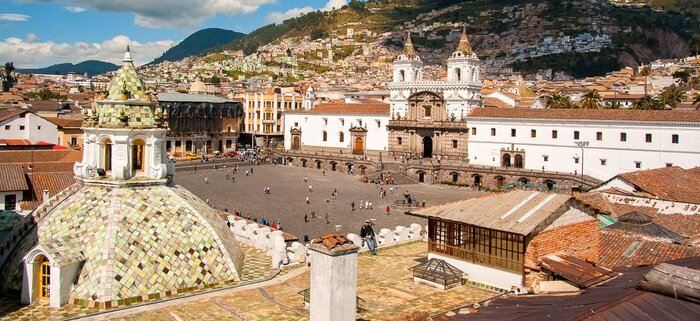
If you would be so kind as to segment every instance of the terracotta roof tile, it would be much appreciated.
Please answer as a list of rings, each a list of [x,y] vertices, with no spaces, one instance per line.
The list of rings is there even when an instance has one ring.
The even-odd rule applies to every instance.
[[[82,120],[77,118],[61,118],[49,117],[45,117],[45,119],[61,128],[81,128],[82,126]]]
[[[17,191],[24,191],[29,189],[21,164],[0,164],[0,192]]]
[[[491,97],[484,97],[484,107],[491,108],[511,108],[513,107],[509,104],[499,99]]]
[[[663,240],[651,238],[618,230],[606,229],[601,230],[601,243],[600,250],[597,262],[598,265],[614,269],[625,267],[633,267],[645,265],[651,265],[666,261],[690,257],[700,256],[700,248],[680,244],[676,244]]]
[[[10,150],[6,151],[0,151],[0,163],[23,163],[46,162],[56,162],[54,161],[73,162],[80,161],[82,158],[82,152],[74,150]]]
[[[22,114],[28,112],[27,110],[23,109],[13,108],[9,108],[11,109],[0,109],[0,122],[7,120],[14,117]]]
[[[612,121],[616,120],[625,121],[650,121],[673,122],[700,122],[700,111],[660,110],[635,110],[613,109],[512,109],[490,108],[476,108],[470,113],[469,118],[514,118],[537,119],[565,119],[588,120],[603,120]]]
[[[641,192],[649,196],[666,200],[700,204],[700,194],[697,190],[697,186],[700,186],[700,171],[696,170],[691,171],[678,167],[670,167],[619,174],[618,177],[634,185]],[[680,185],[676,182],[684,182]]]
[[[366,104],[360,103],[361,104],[343,103],[329,103],[325,104],[321,104],[307,111],[305,110],[300,110],[288,111],[285,113],[294,114],[298,113],[307,114],[338,114],[361,115],[374,115],[389,116],[389,112],[390,108],[389,104],[381,103]]]
[[[43,202],[43,190],[48,190],[51,197],[55,195],[75,182],[74,175],[72,172],[46,172],[44,173],[31,173],[27,174],[34,196],[35,201]]]

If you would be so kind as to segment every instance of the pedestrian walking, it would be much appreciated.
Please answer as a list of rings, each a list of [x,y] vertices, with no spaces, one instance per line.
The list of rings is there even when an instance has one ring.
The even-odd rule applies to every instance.
[[[252,175],[254,171],[254,170],[255,169],[251,167],[250,171],[251,173]]]
[[[310,183],[309,188],[309,192],[312,192],[313,191],[312,186]]]
[[[314,220],[316,217],[315,215],[316,213],[315,209],[312,209],[311,212],[311,216]]]
[[[308,182],[308,180],[307,176],[304,176],[304,182]]]
[[[363,200],[359,200],[358,205],[359,203],[359,209],[364,209],[364,205]]]
[[[327,212],[325,215],[326,224],[329,224],[330,223],[329,219],[329,215]]]
[[[306,199],[306,204],[310,204],[310,200],[308,196],[306,196],[305,201]]]
[[[208,177],[206,177],[204,178],[205,184],[209,184],[209,182]]]
[[[232,182],[235,183],[235,176],[232,176]]]
[[[210,201],[208,197],[206,200],[206,204],[210,204]]]
[[[372,204],[371,200],[368,200],[367,203],[367,209],[371,210],[372,208]]]
[[[247,170],[246,169],[245,176],[249,176],[249,171]]]
[[[351,207],[352,211],[355,211],[355,204],[354,199],[351,203]]]
[[[323,176],[327,175],[326,174],[326,172],[324,169],[322,172]]]
[[[386,210],[387,215],[390,215],[391,211],[391,209],[389,205],[388,207],[387,205]]]
[[[307,223],[308,223],[308,215],[305,211],[304,216],[304,222]]]
[[[376,255],[376,251],[375,234],[372,227],[371,226],[371,221],[366,219],[360,231],[360,235],[363,240],[362,243],[367,243],[368,247],[370,251],[371,255]]]

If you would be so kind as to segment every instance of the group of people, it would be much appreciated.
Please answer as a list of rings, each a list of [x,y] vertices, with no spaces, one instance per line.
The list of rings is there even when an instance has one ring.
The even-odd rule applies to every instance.
[[[355,211],[355,209],[366,209],[371,210],[373,207],[372,201],[370,200],[369,200],[365,203],[363,200],[359,200],[356,204],[354,200],[352,200],[351,203],[351,207],[352,211]]]
[[[276,219],[276,221],[271,221],[266,218],[260,218],[260,220],[259,221],[257,217],[252,217],[248,214],[244,214],[242,211],[236,210],[235,209],[234,214],[235,216],[240,217],[253,222],[263,225],[268,226],[274,229],[282,230],[281,222],[279,218]]]

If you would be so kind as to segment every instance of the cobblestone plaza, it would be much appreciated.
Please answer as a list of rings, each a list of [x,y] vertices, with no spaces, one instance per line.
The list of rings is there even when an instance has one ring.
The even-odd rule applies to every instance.
[[[383,186],[387,191],[387,197],[379,198],[379,188],[372,184],[360,182],[361,177],[338,172],[326,171],[325,176],[321,170],[308,168],[286,167],[279,165],[267,165],[253,166],[243,163],[238,163],[239,169],[237,174],[233,175],[230,167],[213,170],[177,171],[174,178],[175,183],[181,185],[202,199],[209,199],[211,205],[222,210],[227,209],[231,213],[238,210],[254,218],[265,218],[272,222],[279,218],[284,231],[291,233],[303,240],[304,235],[308,235],[310,239],[329,233],[358,233],[363,221],[367,219],[375,219],[375,233],[381,228],[393,228],[399,225],[407,226],[412,223],[427,224],[425,219],[404,215],[406,208],[393,206],[395,201],[404,199],[404,193],[408,192],[416,197],[419,202],[426,202],[426,206],[430,206],[479,196],[483,193],[466,188],[458,188],[449,186],[420,184],[400,185],[392,194],[387,186]],[[365,203],[371,199],[374,209],[351,209],[351,202],[358,204],[361,199]],[[331,194],[335,188],[339,192],[336,200],[331,200]],[[263,189],[267,185],[271,190],[271,194],[264,194]],[[386,206],[391,206],[391,215],[386,214]],[[309,223],[304,223],[304,213],[308,214]],[[246,177],[245,172],[252,169],[253,173]],[[315,211],[316,218],[312,218],[311,211]],[[336,225],[341,225],[340,231],[336,231]],[[330,223],[325,222],[326,213]],[[310,204],[305,204],[308,195]],[[309,193],[309,184],[313,191]],[[235,176],[235,183],[230,179]]]

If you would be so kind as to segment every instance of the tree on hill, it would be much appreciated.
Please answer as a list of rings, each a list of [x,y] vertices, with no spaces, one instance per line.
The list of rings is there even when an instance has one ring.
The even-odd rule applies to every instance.
[[[602,107],[602,98],[598,91],[596,90],[587,90],[583,95],[581,101],[580,107],[584,109],[598,109]]]
[[[691,53],[693,53],[697,56],[699,53],[700,55],[700,34],[696,34],[689,40],[688,45],[691,51]]]
[[[7,62],[4,66],[4,70],[2,76],[2,90],[5,92],[9,91],[9,90],[13,85],[16,80],[13,76],[12,73],[15,69],[13,62]]]
[[[668,106],[675,109],[677,105],[682,101],[687,98],[684,92],[680,90],[677,86],[672,85],[662,92],[661,96],[661,100],[664,106]]]
[[[651,96],[646,96],[641,99],[636,99],[638,100],[633,101],[632,106],[633,109],[646,110],[660,110],[665,108],[665,104],[661,100],[656,98],[652,98]]]

